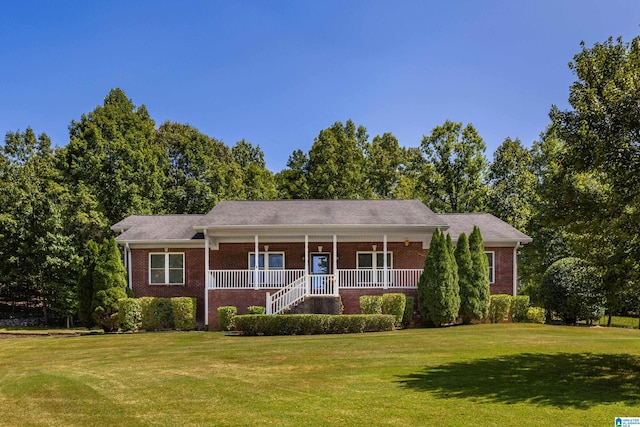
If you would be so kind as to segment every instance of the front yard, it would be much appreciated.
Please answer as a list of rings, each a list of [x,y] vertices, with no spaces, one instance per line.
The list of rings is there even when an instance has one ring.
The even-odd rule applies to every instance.
[[[280,425],[383,425],[578,426],[613,425],[615,416],[640,416],[640,334],[637,330],[516,324],[487,324],[438,329],[422,329],[350,335],[263,337],[239,337],[209,332],[128,334],[95,336],[6,339],[0,342],[0,425]]]

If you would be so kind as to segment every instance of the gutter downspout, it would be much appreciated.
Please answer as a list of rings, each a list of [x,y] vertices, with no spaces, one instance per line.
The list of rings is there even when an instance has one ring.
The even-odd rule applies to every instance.
[[[131,262],[132,258],[131,251],[129,244],[130,243],[126,243],[125,248],[126,265],[127,269],[128,277],[128,284],[130,289],[132,289],[132,269]]]

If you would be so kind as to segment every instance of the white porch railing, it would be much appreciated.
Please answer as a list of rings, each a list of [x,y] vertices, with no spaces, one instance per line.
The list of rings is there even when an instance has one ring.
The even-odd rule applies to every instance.
[[[256,283],[255,270],[209,270],[207,283],[208,289],[280,289],[304,277],[304,270],[259,270]],[[367,269],[339,269],[337,279],[332,275],[309,275],[309,288],[307,294],[312,295],[337,295],[340,288],[384,288],[385,284],[384,275],[384,270],[380,269],[375,270]],[[390,288],[415,289],[422,271],[421,269],[388,269],[386,285]]]
[[[209,270],[207,283],[208,289],[277,289],[282,288],[304,276],[304,270],[258,270],[256,282],[256,274],[255,270]]]
[[[369,269],[338,269],[338,280],[340,288],[385,288],[385,277],[384,270],[380,269],[375,270]],[[423,270],[419,269],[388,269],[386,273],[387,277],[386,284],[387,288],[399,288],[408,289],[417,288],[419,278]]]
[[[304,300],[307,293],[307,282],[305,277],[303,276],[287,286],[272,295],[267,292],[266,297],[266,314],[279,314],[298,302]]]

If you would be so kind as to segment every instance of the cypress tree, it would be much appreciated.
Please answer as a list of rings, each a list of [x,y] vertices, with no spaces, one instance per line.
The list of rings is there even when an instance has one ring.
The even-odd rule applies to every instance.
[[[464,324],[468,324],[474,319],[482,319],[483,313],[480,306],[479,295],[479,289],[473,283],[473,266],[466,233],[463,233],[459,236],[456,248],[454,252],[458,269],[459,283],[461,304],[460,307],[460,314]]]
[[[479,308],[482,314],[483,319],[487,317],[489,313],[490,297],[489,270],[488,261],[485,252],[481,233],[479,227],[475,226],[469,238],[469,247],[473,268],[472,285],[478,289],[479,304]]]
[[[92,314],[95,324],[108,332],[112,332],[118,330],[118,322],[117,318],[118,310],[118,300],[127,297],[126,287],[127,289],[126,272],[115,239],[112,237],[104,240],[95,266],[93,278],[94,291],[92,303]]]
[[[90,240],[86,246],[83,262],[83,268],[77,283],[78,307],[78,316],[80,321],[85,327],[90,328],[95,325],[92,315],[92,303],[94,291],[94,272],[100,249],[96,241]]]
[[[457,263],[456,262],[452,240],[450,234],[447,234],[446,241],[446,246],[449,257],[448,268],[452,279],[446,283],[449,286],[450,312],[454,322],[458,318],[461,301],[460,296],[459,279]]]
[[[457,266],[456,268],[450,237],[446,238],[442,232],[437,229],[431,240],[429,252],[425,261],[424,269],[418,284],[419,309],[424,319],[431,321],[434,325],[439,326],[454,322],[458,314],[460,302],[458,291]]]

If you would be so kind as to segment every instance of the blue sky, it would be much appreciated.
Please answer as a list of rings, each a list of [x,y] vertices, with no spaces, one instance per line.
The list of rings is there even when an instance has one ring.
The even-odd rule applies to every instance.
[[[51,1],[4,1],[0,7],[3,18],[0,34],[0,129],[4,133],[32,127],[36,133],[46,132],[57,146],[68,143],[68,125],[101,104],[111,88],[121,87],[136,105],[145,104],[158,125],[167,120],[189,124],[231,146],[242,138],[262,147],[268,166],[274,173],[284,168],[289,155],[297,148],[308,151],[320,130],[350,118],[367,127],[370,137],[391,131],[404,146],[418,146],[423,136],[448,119],[474,125],[487,144],[487,158],[491,160],[495,149],[507,137],[518,138],[529,147],[549,122],[548,113],[552,103],[567,109],[568,89],[575,79],[567,64],[580,49],[581,39],[589,46],[613,36],[628,41],[640,34],[640,0],[438,1],[317,0],[283,1]]]

